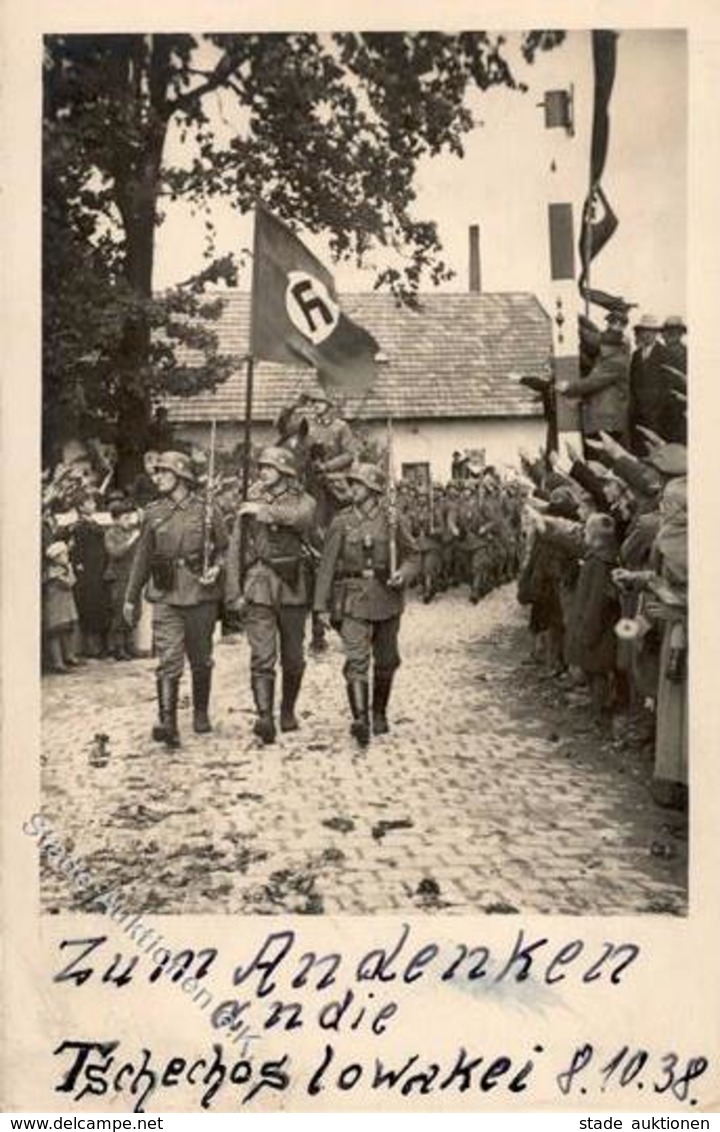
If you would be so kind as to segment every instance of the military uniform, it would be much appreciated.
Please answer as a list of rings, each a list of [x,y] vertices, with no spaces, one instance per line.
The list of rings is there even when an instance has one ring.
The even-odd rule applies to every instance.
[[[195,731],[210,731],[207,715],[211,685],[212,637],[222,590],[220,575],[209,585],[202,581],[207,517],[205,499],[192,492],[180,501],[165,497],[149,505],[145,512],[125,598],[126,604],[136,605],[147,582],[146,598],[153,606],[152,622],[154,650],[158,658],[157,677],[160,722],[152,734],[172,747],[177,745],[177,708],[179,684],[187,654],[192,674]],[[213,506],[209,533],[212,565],[222,566],[228,542],[224,521],[218,508]],[[170,453],[175,459],[158,464],[192,483],[189,459],[182,454]]]
[[[313,528],[316,505],[314,499],[297,485],[291,457],[287,451],[278,448],[265,450],[259,461],[279,469],[284,478],[271,487],[258,482],[250,490],[248,500],[261,506],[257,513],[246,517],[240,515],[235,523],[228,560],[226,601],[235,605],[241,593],[247,605],[246,630],[251,652],[251,684],[258,714],[255,731],[266,743],[275,739],[274,713],[275,673],[279,653],[283,679],[280,723],[283,731],[295,730],[298,726],[294,710],[304,671],[304,634],[311,593],[306,547]],[[246,573],[243,581],[240,575],[240,550],[244,523],[246,525]]]
[[[329,529],[316,581],[315,610],[321,614],[331,610],[331,618],[339,627],[345,653],[344,672],[353,719],[352,733],[363,744],[369,739],[369,682],[371,659],[374,663],[373,702],[373,730],[377,734],[387,731],[386,713],[395,671],[401,663],[398,648],[398,632],[404,604],[402,589],[390,587],[390,530],[387,513],[381,497],[383,486],[381,473],[371,465],[362,465],[349,473],[349,478],[365,483],[373,493],[363,504],[353,506],[337,515]],[[397,529],[398,572],[403,585],[413,580],[419,567],[418,547],[403,523]]]
[[[458,517],[458,503],[456,489],[450,484],[446,489],[440,505],[440,534],[442,561],[442,586],[444,590],[456,583],[455,572],[456,542],[459,536]]]
[[[417,540],[418,549],[420,556],[420,577],[424,604],[429,604],[440,587],[442,571],[442,545],[440,533],[441,521],[437,489],[428,489],[428,493],[421,502],[412,531]]]
[[[324,466],[324,472],[329,473],[346,471],[353,464],[355,445],[353,434],[347,422],[341,418],[336,418],[326,423],[315,421],[309,426],[307,442],[310,447],[315,450]]]
[[[317,540],[321,545],[329,526],[339,509],[347,504],[344,474],[352,465],[355,458],[356,443],[351,428],[345,419],[325,413],[327,420],[309,419],[305,443],[309,456],[305,480],[305,488],[316,501]],[[312,622],[312,647],[315,652],[323,651],[327,646],[321,622],[317,615],[313,613]],[[324,393],[314,391],[305,395],[305,401],[330,405]]]

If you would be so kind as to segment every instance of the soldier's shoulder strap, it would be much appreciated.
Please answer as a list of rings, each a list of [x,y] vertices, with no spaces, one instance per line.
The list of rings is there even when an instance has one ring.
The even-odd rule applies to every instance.
[[[145,514],[148,527],[154,533],[167,523],[177,510],[179,506],[178,502],[177,504],[164,499],[153,502],[149,505]]]

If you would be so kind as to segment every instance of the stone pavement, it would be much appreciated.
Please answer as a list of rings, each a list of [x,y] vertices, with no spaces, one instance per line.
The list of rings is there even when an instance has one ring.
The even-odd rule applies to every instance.
[[[192,734],[187,686],[181,714],[183,749],[169,754],[148,739],[155,712],[153,661],[93,661],[73,675],[43,678],[43,812],[74,858],[86,863],[96,891],[115,889],[129,910],[164,913],[392,913],[420,911],[611,914],[686,913],[687,834],[684,816],[658,809],[648,793],[653,753],[587,732],[585,708],[523,661],[528,647],[525,618],[509,585],[472,608],[461,590],[426,606],[411,598],[400,635],[404,659],[391,705],[392,733],[359,753],[349,735],[339,644],[334,634],[329,652],[309,661],[299,708],[303,729],[263,749],[253,737],[247,646],[242,636],[218,643],[212,708],[216,732],[203,738]],[[67,880],[45,867],[42,888],[46,911],[81,907],[79,895]]]

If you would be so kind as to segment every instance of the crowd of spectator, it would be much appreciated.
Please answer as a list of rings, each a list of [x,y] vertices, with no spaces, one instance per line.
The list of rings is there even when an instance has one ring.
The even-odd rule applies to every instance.
[[[518,587],[519,600],[530,608],[530,627],[537,655],[557,679],[587,687],[596,726],[601,729],[641,711],[653,713],[655,753],[654,793],[660,803],[684,806],[687,792],[688,693],[687,396],[687,357],[682,319],[672,318],[663,323],[644,315],[635,326],[636,348],[632,353],[624,338],[625,313],[610,312],[607,329],[596,337],[594,356],[587,327],[583,342],[592,349],[579,380],[558,388],[558,393],[581,400],[582,411],[581,447],[561,439],[558,452],[533,457],[525,453],[521,462],[534,490],[526,499],[524,552]]]

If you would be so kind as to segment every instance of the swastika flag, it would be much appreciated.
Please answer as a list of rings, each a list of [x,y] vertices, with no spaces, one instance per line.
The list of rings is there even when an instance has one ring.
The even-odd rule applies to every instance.
[[[251,331],[251,352],[256,358],[291,365],[304,364],[316,368],[320,382],[327,390],[360,395],[368,391],[375,378],[375,359],[380,347],[372,335],[349,319],[340,307],[332,275],[289,228],[262,207],[257,206],[255,222]]]

